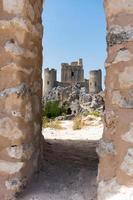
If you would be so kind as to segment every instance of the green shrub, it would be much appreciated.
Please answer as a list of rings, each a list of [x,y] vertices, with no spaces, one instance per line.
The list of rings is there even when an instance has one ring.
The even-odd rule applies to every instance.
[[[101,116],[100,112],[96,111],[93,111],[88,114],[96,117],[100,117]]]
[[[42,113],[43,117],[52,118],[54,118],[60,116],[62,113],[62,108],[60,108],[59,103],[58,101],[50,101],[52,102],[47,102],[46,104],[43,108]]]

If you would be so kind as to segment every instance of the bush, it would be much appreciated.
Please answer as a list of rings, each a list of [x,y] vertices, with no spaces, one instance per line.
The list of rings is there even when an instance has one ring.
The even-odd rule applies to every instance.
[[[59,102],[57,101],[50,101],[52,102],[47,102],[45,106],[44,105],[42,113],[43,117],[52,118],[54,118],[60,116],[62,113],[62,108],[59,107]]]
[[[85,125],[84,120],[83,122],[82,117],[78,116],[73,120],[73,130],[78,130],[82,129]]]

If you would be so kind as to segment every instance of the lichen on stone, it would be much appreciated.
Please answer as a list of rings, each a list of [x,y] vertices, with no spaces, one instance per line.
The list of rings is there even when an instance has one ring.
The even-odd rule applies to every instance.
[[[111,26],[108,32],[107,36],[106,40],[107,38],[107,43],[109,47],[111,47],[115,45],[116,44],[122,44],[123,42],[132,41],[133,39],[133,27],[129,26],[122,27],[118,25],[114,25],[112,26]]]
[[[15,177],[10,179],[6,181],[5,180],[5,185],[8,191],[9,190],[14,190],[15,192],[19,192],[22,187],[26,184],[26,179],[23,177],[24,178],[20,177]]]
[[[116,153],[115,147],[113,143],[111,142],[105,141],[102,139],[101,139],[98,146],[96,150],[99,156],[102,157],[106,155],[106,154],[115,155]]]
[[[15,87],[9,88],[6,89],[0,92],[0,97],[4,97],[14,93],[16,93],[18,97],[21,96],[25,96],[26,94],[31,95],[31,89],[27,84],[23,83],[21,83],[21,84]]]

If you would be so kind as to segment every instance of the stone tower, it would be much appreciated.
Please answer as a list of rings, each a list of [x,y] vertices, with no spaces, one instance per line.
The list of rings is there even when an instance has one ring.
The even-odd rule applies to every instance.
[[[44,78],[43,82],[44,80],[43,87],[43,95],[46,95],[52,88],[56,86],[57,76],[57,71],[55,69],[51,69],[51,71],[49,68],[45,68],[47,69],[44,69],[44,77],[42,78]]]
[[[98,93],[102,90],[102,71],[100,70],[92,70],[94,71],[90,71],[89,86],[89,93],[95,93],[93,94]]]
[[[79,61],[73,62],[70,64],[66,63],[62,63],[61,66],[62,67],[61,70],[61,82],[65,84],[67,83],[71,85],[73,85],[77,83],[80,83],[84,81],[84,75],[83,64],[83,60],[81,59],[77,60]]]

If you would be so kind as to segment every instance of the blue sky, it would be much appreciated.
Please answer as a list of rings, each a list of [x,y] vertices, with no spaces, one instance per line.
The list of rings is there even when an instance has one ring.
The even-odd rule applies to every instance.
[[[44,47],[43,57],[44,59],[43,64],[43,68],[47,67],[54,68],[58,69],[58,81],[60,78],[60,66],[61,62],[71,62],[79,58],[83,58],[84,62],[85,78],[89,78],[89,70],[101,68],[103,71],[103,77],[105,73],[104,70],[104,63],[106,56],[106,40],[105,42],[106,34],[106,28],[104,11],[103,6],[103,0],[46,0],[42,18],[44,26],[44,37],[43,41]]]

